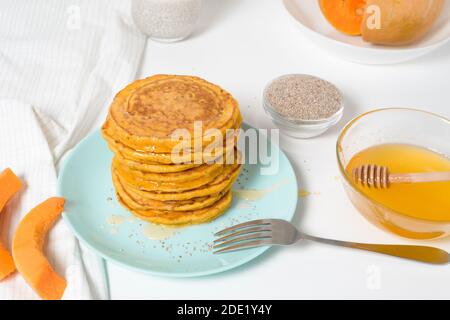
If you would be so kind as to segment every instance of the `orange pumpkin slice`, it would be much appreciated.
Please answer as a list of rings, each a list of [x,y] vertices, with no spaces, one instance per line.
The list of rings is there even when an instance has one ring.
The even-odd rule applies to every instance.
[[[364,16],[364,13],[366,5],[366,0],[319,0],[321,9],[325,17],[332,26],[339,31],[348,35],[358,36],[362,33],[361,27]]]
[[[21,189],[22,183],[20,179],[14,174],[12,170],[8,168],[1,173],[0,174],[0,214],[3,209],[8,201]],[[0,281],[4,279],[8,276],[15,271],[16,268],[12,257],[6,248],[0,243]]]
[[[18,270],[30,285],[42,299],[51,300],[61,299],[67,284],[65,280],[53,270],[43,252],[43,248],[46,237],[51,228],[60,216],[64,208],[65,199],[61,198],[50,198],[34,208],[24,218],[19,225],[14,236],[12,254]]]

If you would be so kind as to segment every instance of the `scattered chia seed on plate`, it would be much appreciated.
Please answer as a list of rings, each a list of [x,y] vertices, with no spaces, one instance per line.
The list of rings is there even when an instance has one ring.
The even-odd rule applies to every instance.
[[[272,108],[282,116],[292,120],[317,120],[326,119],[334,115],[342,108],[343,102],[342,96],[338,89],[331,83],[322,79],[308,75],[299,75],[286,75],[274,80],[266,90],[265,98]]]

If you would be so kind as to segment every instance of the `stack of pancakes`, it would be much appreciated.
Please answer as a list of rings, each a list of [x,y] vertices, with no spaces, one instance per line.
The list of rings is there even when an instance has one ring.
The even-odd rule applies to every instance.
[[[115,155],[112,164],[112,176],[118,199],[123,206],[140,218],[157,224],[178,225],[200,223],[209,221],[224,213],[232,202],[231,186],[239,174],[240,168],[236,146],[236,129],[240,128],[242,120],[238,105],[231,95],[219,87],[197,77],[166,75],[157,75],[133,83],[118,93],[112,104],[106,121],[102,129],[103,135]]]

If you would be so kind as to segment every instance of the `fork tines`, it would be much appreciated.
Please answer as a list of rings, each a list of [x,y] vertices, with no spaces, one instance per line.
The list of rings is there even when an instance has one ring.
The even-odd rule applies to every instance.
[[[220,249],[214,252],[215,254],[252,247],[271,244],[270,240],[272,236],[271,220],[263,219],[248,222],[236,225],[225,229],[216,233],[215,236],[223,236],[214,241],[214,249]]]

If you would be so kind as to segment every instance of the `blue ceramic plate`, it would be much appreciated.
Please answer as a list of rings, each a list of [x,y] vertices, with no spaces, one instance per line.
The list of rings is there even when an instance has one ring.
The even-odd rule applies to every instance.
[[[294,215],[297,203],[297,184],[295,174],[287,158],[274,144],[268,146],[271,152],[279,152],[278,169],[273,175],[262,175],[260,170],[264,167],[261,163],[255,164],[245,164],[238,180],[233,189],[252,189],[268,191],[259,199],[246,200],[245,197],[235,197],[231,207],[224,215],[209,223],[176,229],[174,234],[164,241],[161,236],[169,236],[166,231],[162,232],[156,227],[135,218],[116,201],[114,189],[111,181],[110,164],[113,155],[98,131],[86,138],[65,158],[59,177],[59,194],[67,200],[64,219],[79,239],[87,246],[106,259],[132,269],[158,275],[185,277],[201,276],[222,272],[239,266],[255,258],[267,250],[267,246],[224,254],[214,255],[211,248],[214,233],[228,226],[255,219],[266,218],[277,218],[291,221]]]

